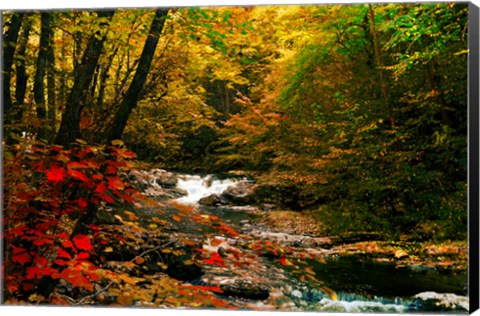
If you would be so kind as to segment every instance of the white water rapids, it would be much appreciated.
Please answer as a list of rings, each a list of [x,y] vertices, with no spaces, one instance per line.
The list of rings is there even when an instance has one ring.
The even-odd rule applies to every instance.
[[[228,187],[236,185],[245,180],[243,179],[225,179],[221,180],[216,178],[212,175],[203,176],[197,175],[183,175],[178,178],[177,188],[187,191],[187,195],[176,200],[178,202],[184,204],[196,204],[201,198],[209,196],[213,194],[220,194],[225,191]]]

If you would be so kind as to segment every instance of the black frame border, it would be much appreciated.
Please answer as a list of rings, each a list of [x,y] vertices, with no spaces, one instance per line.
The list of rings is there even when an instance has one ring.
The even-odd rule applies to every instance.
[[[480,237],[479,232],[479,135],[479,55],[480,57],[479,44],[480,39],[479,7],[470,1],[469,6],[469,24],[468,28],[469,40],[469,65],[468,69],[469,83],[469,129],[468,133],[469,161],[469,300],[470,314],[479,309],[479,241]]]

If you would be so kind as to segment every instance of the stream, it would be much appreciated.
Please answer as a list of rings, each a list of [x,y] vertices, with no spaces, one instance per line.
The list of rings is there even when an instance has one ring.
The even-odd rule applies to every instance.
[[[372,260],[338,256],[327,256],[324,262],[313,260],[308,261],[317,282],[302,282],[292,272],[292,268],[283,266],[268,256],[257,256],[254,263],[247,267],[223,268],[207,265],[205,274],[199,282],[203,284],[218,285],[247,281],[269,290],[271,298],[277,298],[276,308],[288,310],[334,311],[347,312],[407,312],[428,310],[418,305],[413,296],[422,292],[450,293],[465,297],[467,278],[466,273],[461,274],[435,270],[437,269],[418,266],[399,268],[393,263],[377,262]],[[236,239],[219,236],[223,240],[222,247],[236,247],[245,235],[250,239],[262,239],[262,236],[279,234],[269,231],[269,227],[256,220],[261,217],[263,212],[252,206],[201,206],[198,201],[213,194],[220,194],[229,187],[248,180],[239,177],[229,178],[222,178],[211,175],[178,175],[177,188],[186,191],[187,195],[174,200],[178,203],[191,206],[205,214],[217,216],[241,234],[240,238]],[[317,287],[319,283],[334,291],[336,298]],[[261,308],[264,302],[252,300],[246,306]],[[295,235],[287,235],[292,239],[306,237]],[[314,249],[318,251],[328,253],[328,249]],[[204,247],[213,247],[207,243]],[[310,249],[305,247],[306,252]]]

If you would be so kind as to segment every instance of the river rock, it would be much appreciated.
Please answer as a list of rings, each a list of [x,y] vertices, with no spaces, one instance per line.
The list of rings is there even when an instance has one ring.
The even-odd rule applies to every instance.
[[[148,172],[144,170],[133,169],[129,171],[128,175],[128,179],[131,184],[134,185],[137,190],[142,191],[146,190],[149,186],[150,188],[153,179],[152,178]]]
[[[449,293],[423,292],[414,296],[413,301],[409,306],[411,310],[427,311],[437,312],[456,311],[454,312],[460,311],[464,312],[469,310],[469,301],[468,297]]]
[[[246,182],[241,182],[233,186],[228,187],[220,196],[220,199],[224,205],[250,205],[255,202],[254,191],[254,184]]]
[[[154,169],[150,171],[150,173],[153,177],[155,179],[155,183],[156,183],[162,187],[171,189],[176,187],[178,181],[178,177],[173,173],[162,169]]]
[[[200,199],[198,202],[200,205],[209,206],[215,206],[222,205],[223,203],[218,194],[214,194],[207,196]]]
[[[224,284],[220,286],[221,290],[223,291],[222,295],[228,296],[247,299],[256,300],[264,300],[268,298],[270,294],[268,289],[264,288],[261,286],[250,281],[236,279],[234,283],[230,284]]]

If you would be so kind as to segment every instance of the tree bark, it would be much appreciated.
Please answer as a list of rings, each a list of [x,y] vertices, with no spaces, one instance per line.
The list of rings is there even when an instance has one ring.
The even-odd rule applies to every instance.
[[[52,140],[55,135],[56,125],[56,117],[57,113],[56,96],[55,69],[55,59],[53,43],[53,31],[49,40],[50,44],[48,48],[47,57],[47,85],[48,107],[47,116],[49,121],[49,125],[50,129],[48,133],[49,135],[49,140]]]
[[[4,35],[3,48],[3,57],[4,61],[3,68],[3,95],[4,113],[7,114],[9,113],[12,107],[11,88],[11,75],[14,58],[15,51],[20,29],[22,22],[23,18],[23,14],[17,13],[13,13],[8,29]]]
[[[133,109],[136,107],[140,93],[145,82],[148,74],[156,47],[165,22],[165,18],[167,15],[169,10],[166,8],[160,8],[156,10],[154,19],[151,25],[150,31],[145,43],[138,67],[129,88],[126,93],[118,110],[115,114],[113,123],[107,133],[106,138],[107,143],[108,143],[116,139],[120,139],[126,126],[129,117]]]
[[[34,84],[34,98],[36,106],[37,114],[38,119],[45,120],[47,116],[45,94],[44,79],[46,68],[48,51],[51,44],[50,42],[52,30],[51,25],[51,14],[48,12],[41,12],[41,32],[39,50],[36,66],[36,70]],[[44,132],[42,128],[39,132],[39,137],[44,137]]]
[[[16,107],[15,120],[18,121],[22,120],[23,115],[25,99],[27,84],[28,77],[26,73],[26,69],[25,65],[27,44],[31,29],[31,19],[25,16],[25,20],[23,26],[23,31],[20,38],[19,47],[17,54],[16,78],[15,95],[16,103]]]
[[[72,89],[67,101],[59,130],[55,139],[55,143],[62,145],[67,145],[76,139],[81,138],[80,127],[80,123],[82,111],[85,105],[85,98],[88,94],[88,89],[92,80],[102,50],[106,35],[99,38],[100,33],[98,30],[97,34],[92,35],[85,51],[83,55],[78,74],[75,79]],[[98,18],[106,18],[108,22],[101,25],[105,28],[109,23],[114,15],[114,11],[98,11]]]

